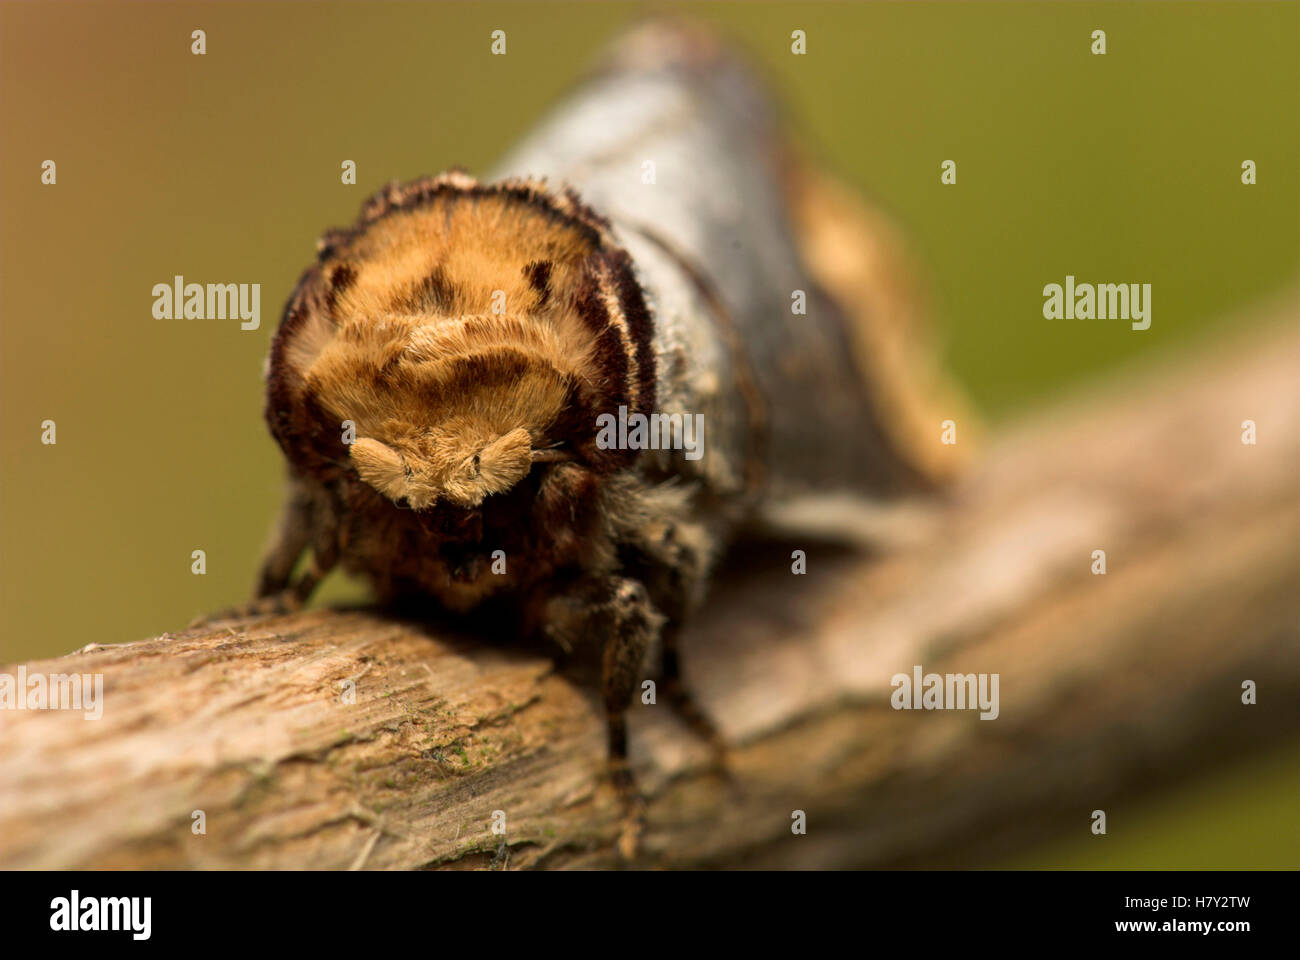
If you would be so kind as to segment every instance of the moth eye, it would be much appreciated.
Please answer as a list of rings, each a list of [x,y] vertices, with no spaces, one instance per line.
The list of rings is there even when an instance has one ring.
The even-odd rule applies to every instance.
[[[404,496],[397,499],[394,503],[399,509],[407,510],[411,509],[409,501],[407,497]]]

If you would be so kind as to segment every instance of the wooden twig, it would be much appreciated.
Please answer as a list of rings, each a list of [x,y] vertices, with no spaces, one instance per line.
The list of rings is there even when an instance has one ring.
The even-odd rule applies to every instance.
[[[811,866],[974,861],[1050,828],[1087,830],[1092,809],[1109,808],[1113,824],[1135,788],[1296,732],[1300,661],[1296,655],[1300,530],[1296,299],[1270,309],[1286,322],[1160,370],[1106,385],[998,434],[982,463],[941,507],[906,516],[911,536],[876,556],[821,541],[751,543],[726,564],[711,601],[685,640],[686,665],[699,696],[733,746],[731,783],[711,771],[708,753],[659,705],[632,708],[633,760],[650,797],[646,863]],[[602,781],[603,727],[595,690],[584,678],[558,672],[546,655],[370,612],[321,611],[250,620],[26,664],[27,673],[102,673],[103,719],[68,711],[0,711],[0,867],[240,867],[357,868],[614,866],[618,803]],[[894,711],[890,678],[919,664],[928,670],[1000,674],[1000,716],[986,722],[970,711]],[[808,552],[808,575],[791,574],[790,551]],[[1242,681],[1257,681],[1259,705],[1241,704]],[[807,812],[808,835],[791,834],[792,810]],[[1242,445],[1240,423],[1255,420],[1259,443]],[[1108,573],[1092,574],[1094,549],[1106,550]],[[206,833],[192,830],[202,810]]]

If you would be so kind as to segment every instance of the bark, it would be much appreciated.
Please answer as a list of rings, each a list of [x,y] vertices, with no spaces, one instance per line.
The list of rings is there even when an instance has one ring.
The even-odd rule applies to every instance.
[[[632,758],[649,799],[646,864],[812,866],[987,862],[1009,847],[1070,824],[1084,834],[1094,808],[1120,820],[1141,788],[1296,734],[1300,676],[1296,639],[1300,569],[1300,414],[1294,296],[1267,311],[1277,320],[1160,367],[1146,366],[996,434],[983,460],[945,503],[888,514],[898,534],[887,551],[871,553],[822,540],[752,542],[731,556],[683,650],[696,693],[733,747],[728,781],[662,703],[632,707]],[[99,867],[426,868],[614,866],[619,804],[603,779],[603,712],[588,674],[560,672],[546,654],[374,611],[321,611],[229,623],[24,665],[29,673],[102,673],[105,709],[98,721],[70,711],[0,710],[0,867]],[[892,675],[924,670],[1000,674],[1000,716],[891,709]],[[1241,704],[1242,681],[1259,683],[1259,705]],[[790,552],[807,551],[808,574],[792,575]],[[793,810],[807,812],[808,835],[791,833]],[[1258,444],[1240,442],[1244,419],[1257,422]],[[1094,549],[1106,550],[1107,574],[1091,573]],[[505,813],[505,836],[492,833],[494,810]],[[193,812],[205,812],[206,834],[192,832]]]

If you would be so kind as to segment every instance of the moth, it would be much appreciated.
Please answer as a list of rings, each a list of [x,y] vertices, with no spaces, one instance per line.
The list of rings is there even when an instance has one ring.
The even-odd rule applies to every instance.
[[[720,750],[717,728],[693,702],[681,671],[681,633],[704,600],[710,572],[738,530],[809,515],[806,505],[848,500],[868,505],[937,488],[956,461],[940,443],[939,397],[945,396],[896,245],[881,217],[797,156],[754,77],[712,37],[654,25],[622,41],[603,68],[482,182],[459,170],[386,186],[365,203],[353,227],[326,232],[284,310],[267,365],[266,420],[289,465],[289,492],[258,579],[260,609],[298,608],[335,566],[369,579],[380,601],[427,597],[450,612],[502,609],[521,632],[599,655],[611,774],[630,811],[622,847],[635,849],[639,798],[628,762],[626,708],[654,663],[668,701]],[[685,424],[700,424],[695,457],[680,448]],[[636,425],[659,426],[653,444]]]

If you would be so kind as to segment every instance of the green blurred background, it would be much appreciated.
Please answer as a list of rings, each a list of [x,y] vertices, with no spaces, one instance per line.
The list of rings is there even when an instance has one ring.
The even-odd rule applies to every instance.
[[[482,173],[582,74],[605,40],[644,12],[681,11],[718,24],[748,47],[788,106],[792,128],[822,160],[896,214],[923,260],[952,366],[991,420],[1013,416],[1133,356],[1216,335],[1225,315],[1294,282],[1300,260],[1299,9],[1295,3],[846,4],[284,3],[4,4],[0,9],[0,385],[0,659],[10,662],[65,653],[88,642],[125,642],[183,626],[194,615],[244,599],[281,489],[282,462],[261,420],[261,364],[282,305],[323,228],[351,223],[362,200],[378,185],[459,164]],[[1016,862],[1073,865],[1196,865],[1293,866],[1300,862],[1297,765],[1272,758],[1251,769],[1256,790],[1224,794],[1222,775],[1167,802],[1248,824],[1228,850],[1191,849],[1176,831],[1157,852],[1112,842],[1107,863],[1067,845]],[[1072,272],[1082,280],[1152,282],[1154,324],[1140,336],[1119,322],[1041,323],[1041,287]],[[178,273],[193,281],[262,283],[262,329],[243,333],[235,320],[154,320],[151,288]],[[363,589],[335,577],[316,602],[364,597]],[[491,30],[507,30],[508,56],[488,56]],[[957,160],[958,185],[940,186],[939,163]],[[808,55],[790,55],[790,32],[807,30]],[[1108,54],[1089,54],[1091,30],[1106,30]],[[58,445],[40,444],[40,422],[57,421]],[[207,575],[191,575],[191,550],[207,550]],[[1258,163],[1258,185],[1240,184],[1242,160]],[[207,31],[207,55],[191,55],[191,30]],[[340,163],[356,160],[358,185],[340,184]],[[57,161],[58,185],[40,184],[45,159]]]

